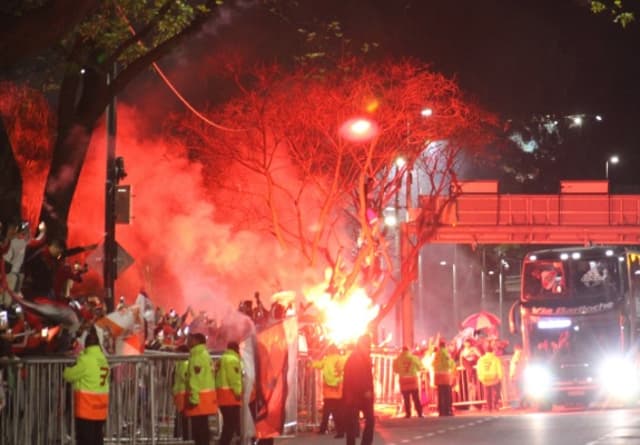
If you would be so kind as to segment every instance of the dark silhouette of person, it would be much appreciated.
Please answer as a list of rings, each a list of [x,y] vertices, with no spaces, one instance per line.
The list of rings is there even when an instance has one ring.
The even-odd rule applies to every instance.
[[[359,433],[359,415],[362,411],[365,422],[360,445],[372,445],[375,421],[374,414],[374,393],[372,363],[370,355],[371,347],[371,336],[363,335],[358,341],[354,350],[346,361],[344,371],[344,378],[343,401],[345,409],[345,428],[347,445],[355,445],[355,440]]]

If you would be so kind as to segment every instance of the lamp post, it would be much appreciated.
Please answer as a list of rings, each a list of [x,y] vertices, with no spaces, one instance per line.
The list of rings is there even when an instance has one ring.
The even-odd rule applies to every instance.
[[[453,324],[457,326],[458,320],[458,308],[457,310],[458,303],[457,280],[457,249],[458,248],[454,247],[454,257],[453,261],[451,265],[451,272],[452,306],[452,320]],[[448,266],[447,261],[442,260],[444,261],[440,261],[440,265],[444,267]]]
[[[618,164],[620,160],[619,156],[615,155],[612,155],[606,160],[605,165],[605,179],[609,180],[609,164],[613,165]]]
[[[115,95],[108,104],[106,117],[107,123],[107,150],[106,173],[105,200],[105,236],[103,248],[103,278],[105,293],[105,302],[108,313],[113,311],[115,306],[114,301],[114,290],[117,273],[117,246],[115,236],[116,226],[115,207],[116,187],[118,179],[116,159],[116,100]],[[117,67],[114,63],[112,71],[107,74],[107,83],[111,84],[114,80],[117,73]]]
[[[503,322],[502,324],[503,316],[504,290],[504,271],[509,268],[509,263],[503,258],[501,257],[499,267],[499,275],[498,277],[499,281],[498,285],[499,287],[498,291],[499,295],[499,318],[501,322],[499,328],[500,332],[499,333],[501,339],[503,336]]]

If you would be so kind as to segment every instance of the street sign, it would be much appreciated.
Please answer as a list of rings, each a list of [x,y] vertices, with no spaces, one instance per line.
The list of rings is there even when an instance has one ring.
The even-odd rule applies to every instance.
[[[104,265],[104,243],[101,243],[86,259],[88,266],[94,270],[102,273]],[[134,263],[134,258],[121,246],[116,242],[117,249],[116,260],[116,264],[117,274],[119,275]]]

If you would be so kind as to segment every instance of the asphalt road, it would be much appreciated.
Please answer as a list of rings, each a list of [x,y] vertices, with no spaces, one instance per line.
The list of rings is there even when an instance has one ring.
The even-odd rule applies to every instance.
[[[601,409],[579,410],[556,409],[552,412],[542,413],[509,411],[492,414],[480,412],[466,413],[452,417],[442,418],[431,416],[420,419],[388,418],[378,419],[373,445],[450,445],[454,444],[477,445],[597,445],[640,444],[640,409]],[[314,433],[302,433],[293,438],[284,438],[277,440],[275,444],[290,445],[298,444],[313,445],[345,444],[344,439],[334,439],[332,435],[321,435]]]

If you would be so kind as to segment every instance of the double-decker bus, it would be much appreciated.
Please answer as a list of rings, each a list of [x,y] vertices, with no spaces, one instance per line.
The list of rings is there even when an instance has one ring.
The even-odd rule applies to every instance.
[[[522,362],[521,387],[525,397],[541,410],[550,409],[553,404],[587,404],[600,401],[629,404],[637,402],[639,388],[636,338],[640,305],[640,252],[621,247],[601,247],[567,248],[541,250],[528,253],[523,261],[520,299],[510,312],[510,326],[516,327],[516,311],[519,307],[519,326],[522,342]]]

